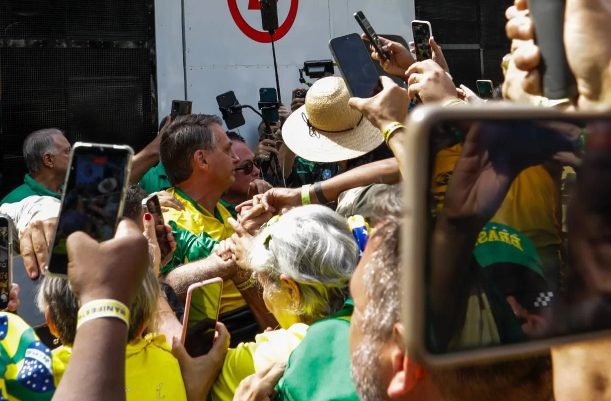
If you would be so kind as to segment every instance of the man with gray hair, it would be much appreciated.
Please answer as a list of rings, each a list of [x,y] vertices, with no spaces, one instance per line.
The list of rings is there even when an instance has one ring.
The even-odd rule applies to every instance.
[[[69,161],[71,145],[59,129],[52,128],[34,131],[25,138],[23,145],[23,155],[28,171],[24,178],[24,183],[12,191],[1,200],[0,204],[18,202],[32,195],[49,196],[59,199],[61,195],[60,189],[64,182]]]
[[[552,389],[549,357],[533,357],[484,365],[431,369],[425,368],[409,357],[405,345],[405,331],[400,319],[401,290],[399,249],[400,239],[400,222],[395,216],[381,220],[369,240],[363,256],[353,275],[350,288],[354,303],[354,309],[350,329],[350,349],[352,357],[352,372],[356,388],[362,401],[385,400],[450,401],[468,400],[489,401],[507,401],[520,400],[547,401],[552,399]]]

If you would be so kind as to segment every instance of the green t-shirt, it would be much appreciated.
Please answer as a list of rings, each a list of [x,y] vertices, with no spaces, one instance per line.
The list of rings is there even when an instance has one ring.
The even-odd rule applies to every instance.
[[[24,184],[23,184],[16,188],[4,197],[0,202],[0,204],[9,203],[13,203],[18,202],[30,196],[36,195],[43,196],[50,196],[59,199],[61,198],[61,194],[50,190],[45,187],[28,174],[26,174],[24,178]]]
[[[225,207],[229,212],[234,219],[237,219],[237,216],[236,205],[232,204],[233,203],[228,202],[221,198],[219,201],[219,203]]]
[[[325,401],[329,400],[344,401],[360,401],[351,375],[349,344],[349,335],[350,319],[353,309],[352,300],[347,300],[344,308],[329,318],[321,320],[310,326],[305,337],[301,343],[293,352],[290,357],[284,374],[276,387],[277,393],[275,401]]]
[[[145,190],[149,194],[163,190],[172,187],[172,186],[169,180],[163,164],[160,161],[156,166],[149,169],[141,179],[138,185]]]

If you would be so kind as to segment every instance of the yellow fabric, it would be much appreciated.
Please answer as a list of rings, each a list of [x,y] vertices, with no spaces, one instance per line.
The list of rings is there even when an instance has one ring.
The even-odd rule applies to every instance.
[[[465,317],[465,323],[460,333],[451,340],[448,346],[448,350],[461,350],[474,347],[496,344],[500,344],[500,338],[498,330],[489,301],[485,293],[471,293],[468,300]]]
[[[560,193],[557,186],[548,172],[541,164],[526,169],[519,174],[512,184],[501,206],[491,221],[493,221],[511,226],[524,233],[532,242],[536,249],[551,245],[557,245],[561,243],[560,232],[561,228],[559,219]],[[434,159],[431,186],[436,209],[438,213],[443,207],[447,185],[462,151],[462,145],[458,144],[439,151]]]
[[[239,344],[236,348],[228,350],[223,367],[212,389],[211,396],[212,401],[231,401],[240,382],[246,377],[264,369],[277,362],[287,362],[291,353],[303,340],[309,326],[302,323],[295,323],[286,330],[282,329],[267,332],[257,335],[254,342]]]
[[[230,237],[234,232],[233,227],[228,223],[228,219],[232,217],[230,213],[221,203],[217,203],[216,207],[222,219],[222,223],[212,214],[199,205],[199,210],[190,200],[183,197],[173,188],[170,188],[166,190],[184,205],[185,209],[181,211],[170,208],[163,215],[166,222],[171,220],[175,222],[178,227],[197,235],[205,232],[208,236],[217,241],[221,241]],[[246,306],[246,303],[239,291],[231,280],[224,280],[219,314],[221,314],[235,310]],[[187,263],[191,260],[184,260],[183,263]]]
[[[532,242],[536,248],[542,248],[548,246],[561,244],[561,227],[559,210],[560,204],[560,193],[559,189],[546,169],[539,165],[528,168],[520,173],[511,186],[507,195],[498,211],[491,220],[514,227],[524,233]]]
[[[184,384],[178,362],[173,356],[164,336],[149,334],[144,338],[140,338],[127,345],[126,352],[126,365],[125,369],[126,379],[126,395],[128,401],[168,400],[179,401],[187,400]],[[53,372],[56,385],[60,382],[69,361],[72,351],[71,347],[63,346],[52,351],[53,359]]]

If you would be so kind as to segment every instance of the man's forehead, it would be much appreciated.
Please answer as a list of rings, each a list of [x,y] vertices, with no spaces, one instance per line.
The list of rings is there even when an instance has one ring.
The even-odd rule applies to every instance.
[[[250,149],[247,144],[239,141],[234,141],[233,140],[232,145],[233,150],[238,157],[242,160],[250,159],[254,159],[254,154]]]

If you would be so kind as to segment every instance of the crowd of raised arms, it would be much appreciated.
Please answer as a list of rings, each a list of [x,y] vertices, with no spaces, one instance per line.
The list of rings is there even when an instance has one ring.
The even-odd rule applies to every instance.
[[[520,354],[481,363],[434,365],[409,353],[410,327],[405,322],[403,274],[410,270],[410,256],[402,253],[401,243],[418,234],[403,230],[405,220],[414,216],[400,194],[407,176],[413,177],[409,110],[422,104],[455,110],[509,103],[570,113],[588,111],[608,116],[611,105],[611,6],[609,0],[566,0],[564,47],[579,93],[560,102],[542,97],[541,51],[526,0],[518,0],[506,12],[511,51],[501,60],[504,78],[498,101],[484,101],[466,87],[454,82],[440,46],[430,38],[431,59],[417,61],[409,47],[380,37],[384,58],[371,46],[371,58],[389,74],[406,82],[402,87],[383,75],[380,92],[369,98],[352,97],[342,77],[320,77],[306,93],[295,91],[290,107],[280,106],[278,123],[260,126],[260,139],[254,153],[239,134],[224,129],[222,118],[211,114],[193,114],[163,119],[158,136],[133,158],[123,201],[114,204],[124,212],[111,240],[99,241],[79,229],[58,243],[59,234],[85,221],[93,231],[104,232],[104,215],[112,208],[111,193],[119,186],[113,168],[91,165],[76,172],[77,191],[69,187],[71,145],[59,128],[35,130],[24,140],[23,151],[28,173],[23,184],[1,199],[0,213],[10,217],[16,227],[15,242],[27,276],[38,285],[37,304],[53,341],[44,341],[18,314],[19,286],[12,283],[6,311],[0,312],[0,400],[311,400],[491,400],[574,401],[611,400],[611,341],[605,338],[553,346],[536,355]],[[565,291],[580,291],[582,282],[593,282],[609,300],[609,225],[611,221],[610,124],[596,128],[560,129],[563,136],[540,152],[523,152],[535,140],[515,132],[499,132],[495,139],[472,126],[455,129],[435,143],[430,173],[420,172],[431,184],[431,217],[420,220],[431,225],[430,282],[433,289],[426,297],[428,349],[441,354],[483,344],[502,344],[540,338],[550,327],[545,306]],[[586,318],[596,327],[611,319],[606,302]],[[566,259],[573,261],[584,275],[578,285],[563,273]],[[67,275],[52,273],[61,252],[67,255]],[[567,231],[583,242],[573,248],[566,241]],[[477,277],[478,284],[463,290],[464,277]],[[158,201],[159,209],[141,207],[147,201]]]

